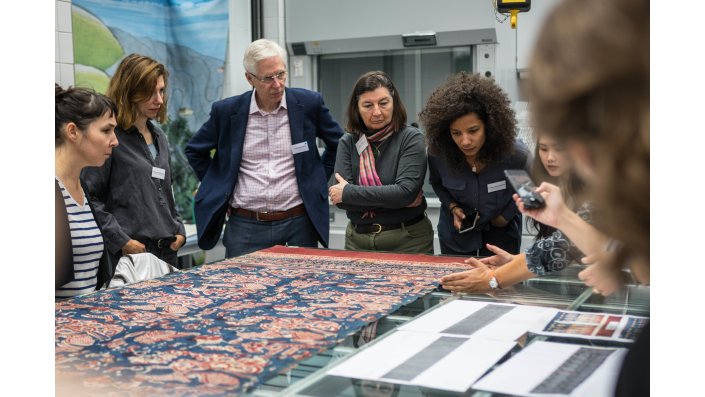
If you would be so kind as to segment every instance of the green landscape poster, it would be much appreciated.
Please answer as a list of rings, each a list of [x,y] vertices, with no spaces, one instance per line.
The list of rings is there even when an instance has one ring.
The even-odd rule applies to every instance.
[[[178,209],[186,222],[192,219],[192,195],[197,183],[183,153],[183,148],[192,135],[208,118],[211,104],[222,97],[228,28],[228,0],[72,0],[72,25],[73,33],[75,85],[91,87],[100,93],[106,91],[110,79],[121,60],[132,52],[152,57],[165,65],[169,73],[167,94],[169,122],[163,126],[168,136],[171,149],[173,187]]]

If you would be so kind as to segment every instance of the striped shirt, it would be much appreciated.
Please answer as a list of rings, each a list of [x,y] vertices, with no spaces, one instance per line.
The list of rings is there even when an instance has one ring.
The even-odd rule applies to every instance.
[[[284,95],[278,108],[269,114],[258,107],[256,101],[256,92],[254,92],[251,101],[243,148],[243,153],[237,181],[231,201],[231,206],[252,211],[285,211],[303,203],[298,188],[294,160],[286,99]]]
[[[56,177],[63,196],[68,217],[74,261],[74,280],[55,290],[55,298],[65,298],[89,293],[95,290],[99,264],[104,248],[103,238],[94,218],[84,192],[84,205],[79,205],[67,191],[61,180]]]

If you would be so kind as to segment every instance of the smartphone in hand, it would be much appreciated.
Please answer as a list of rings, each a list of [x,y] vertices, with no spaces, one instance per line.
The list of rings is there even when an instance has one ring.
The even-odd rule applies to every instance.
[[[545,206],[545,202],[542,196],[536,192],[537,188],[532,181],[528,173],[524,170],[504,170],[505,176],[523,202],[525,208],[530,210],[543,208]]]
[[[479,212],[476,210],[469,211],[461,207],[466,217],[461,221],[461,226],[458,232],[461,234],[474,229],[477,225],[477,223],[480,217]]]

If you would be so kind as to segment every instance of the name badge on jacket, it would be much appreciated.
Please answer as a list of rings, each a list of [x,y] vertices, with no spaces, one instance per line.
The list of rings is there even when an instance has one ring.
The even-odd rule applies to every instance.
[[[307,141],[305,141],[292,145],[292,153],[295,154],[305,152],[307,152],[309,149]]]
[[[367,137],[363,134],[362,133],[355,145],[359,156],[367,147],[368,145]]]
[[[163,180],[165,179],[165,169],[157,167],[152,167],[152,176],[153,178],[157,178]]]
[[[506,189],[506,182],[507,181],[503,180],[498,182],[492,183],[487,184],[488,192],[489,193]]]

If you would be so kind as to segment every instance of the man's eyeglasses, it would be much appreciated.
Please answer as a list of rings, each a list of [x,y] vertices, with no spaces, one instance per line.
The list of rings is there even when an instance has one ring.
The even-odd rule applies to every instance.
[[[262,78],[257,77],[256,75],[249,72],[248,73],[263,84],[273,84],[275,79],[276,79],[280,82],[285,82],[287,73],[286,71],[282,71],[273,75]]]

